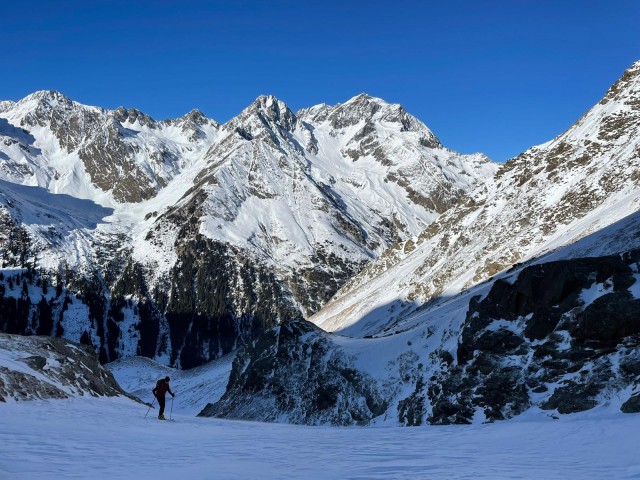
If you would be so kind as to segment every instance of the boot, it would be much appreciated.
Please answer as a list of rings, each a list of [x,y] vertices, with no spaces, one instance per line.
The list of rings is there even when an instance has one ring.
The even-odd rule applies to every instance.
[[[158,418],[160,420],[166,420],[164,416],[165,415],[159,415]]]

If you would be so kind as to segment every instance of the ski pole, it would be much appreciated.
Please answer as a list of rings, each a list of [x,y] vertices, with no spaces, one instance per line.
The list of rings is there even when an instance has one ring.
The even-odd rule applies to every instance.
[[[170,413],[170,420],[172,420],[172,413],[173,403],[175,395],[173,395],[172,398]]]
[[[153,406],[155,402],[155,397],[154,400],[153,399],[152,403],[146,413],[144,418],[146,419],[148,414],[150,410]]]

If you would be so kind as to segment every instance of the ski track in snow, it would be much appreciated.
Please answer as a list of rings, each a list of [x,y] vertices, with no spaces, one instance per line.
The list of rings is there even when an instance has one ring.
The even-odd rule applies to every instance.
[[[267,479],[523,479],[609,479],[640,478],[640,415],[581,415],[566,417],[556,421],[528,418],[486,425],[403,428],[349,428],[309,427],[222,420],[173,414],[177,422],[162,422],[155,419],[152,412],[144,419],[147,407],[123,398],[77,398],[68,400],[19,402],[0,405],[0,478],[15,479],[102,478]]]

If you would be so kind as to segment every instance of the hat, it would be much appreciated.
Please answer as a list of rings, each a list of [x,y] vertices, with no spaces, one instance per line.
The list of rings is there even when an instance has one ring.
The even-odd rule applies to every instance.
[[[168,381],[166,382],[170,381],[170,377],[168,375],[166,378],[165,376],[165,381]]]

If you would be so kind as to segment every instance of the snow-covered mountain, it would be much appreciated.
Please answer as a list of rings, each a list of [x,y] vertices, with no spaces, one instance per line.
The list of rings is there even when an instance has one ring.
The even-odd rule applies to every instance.
[[[397,243],[345,285],[311,320],[321,328],[344,335],[331,335],[306,322],[290,323],[273,329],[237,355],[226,394],[201,412],[206,415],[303,423],[360,424],[387,422],[415,425],[426,423],[466,423],[510,418],[528,409],[547,411],[551,415],[584,411],[600,404],[612,405],[626,412],[640,412],[640,323],[639,258],[640,238],[640,62],[636,63],[612,86],[603,99],[566,132],[546,144],[532,148],[507,163],[490,182],[480,185],[468,200],[449,209],[417,236]]]
[[[201,155],[201,151],[215,138],[219,125],[196,110],[176,120],[157,122],[140,111],[121,107],[112,111],[80,104],[55,91],[39,91],[15,103],[6,102],[0,110],[0,128],[2,160],[0,167],[2,178],[15,183],[42,187],[51,193],[66,193],[75,197],[90,199],[102,204],[114,202],[135,203],[151,198],[182,170],[189,167]]]
[[[360,275],[348,282],[326,307],[312,318],[314,323],[329,331],[340,331],[353,336],[372,335],[388,330],[427,303],[450,297],[516,264],[542,258],[560,247],[568,245],[637,211],[640,205],[640,61],[631,67],[607,93],[604,98],[567,131],[549,142],[530,149],[505,164],[494,178],[475,191],[472,198],[449,210],[416,237],[400,242],[366,267]],[[615,243],[608,248],[603,245],[595,254],[613,253],[625,247],[633,248],[634,244],[627,245]],[[582,251],[571,255],[582,256],[595,253]]]
[[[498,167],[481,154],[465,156],[444,148],[427,127],[398,106],[362,94],[339,106],[316,106],[296,114],[275,97],[263,96],[222,126],[196,110],[178,119],[159,122],[136,110],[121,108],[112,111],[76,103],[56,92],[42,91],[17,102],[3,102],[0,109],[0,215],[3,265],[43,270],[34,277],[62,287],[55,298],[47,299],[57,319],[46,333],[38,322],[40,307],[27,305],[14,333],[36,332],[64,335],[93,344],[100,351],[102,362],[137,353],[187,368],[219,356],[282,320],[307,316],[318,310],[343,284],[393,243],[415,236],[441,214],[494,174]],[[66,319],[69,304],[88,312],[75,317],[73,328]],[[5,289],[17,301],[21,294],[7,285]]]

